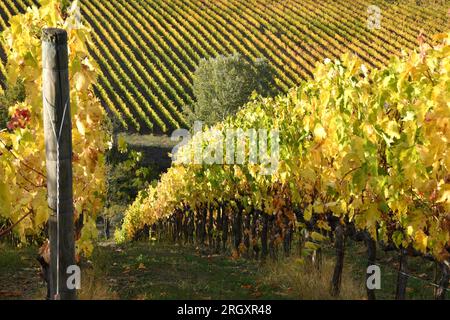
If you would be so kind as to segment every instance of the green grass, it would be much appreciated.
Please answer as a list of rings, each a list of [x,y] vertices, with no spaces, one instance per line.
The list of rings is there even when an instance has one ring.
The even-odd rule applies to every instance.
[[[172,141],[170,137],[165,135],[161,135],[145,134],[142,135],[138,134],[127,134],[121,133],[122,137],[124,138],[127,143],[133,146],[144,147],[152,147],[161,148],[165,149],[172,148],[179,142],[177,141]]]
[[[217,255],[211,256],[201,254],[193,248],[185,248],[164,244],[135,243],[115,249],[97,247],[93,257],[94,264],[98,270],[102,270],[103,274],[110,283],[113,291],[117,292],[120,299],[252,299],[256,298],[275,299],[285,298],[284,295],[274,293],[266,288],[261,292],[256,290],[260,267],[256,262],[241,260],[234,260],[227,257]]]
[[[39,265],[35,258],[37,255],[37,248],[33,246],[29,247],[14,248],[0,243],[0,299],[34,299],[45,294],[42,281],[39,276]]]
[[[408,257],[407,261],[408,269],[408,273],[414,276],[408,279],[408,285],[406,295],[407,299],[414,299],[425,300],[434,298],[434,287],[429,283],[434,282],[434,263],[419,257]],[[397,273],[398,263],[398,254],[395,252],[385,252],[378,248],[377,251],[377,258],[376,263],[380,266],[381,272],[381,289],[376,291],[377,299],[394,299],[395,295],[398,272]],[[361,243],[356,243],[352,241],[348,241],[346,246],[345,261],[345,268],[352,267],[355,279],[359,282],[365,283],[365,274],[367,263],[367,258],[365,246]],[[329,256],[333,255],[333,249],[327,249],[325,254]]]
[[[84,259],[81,263],[82,275],[82,288],[79,294],[79,299],[245,299],[335,299],[329,292],[334,263],[334,254],[332,249],[324,249],[323,262],[320,271],[308,262],[301,263],[297,257],[286,258],[279,261],[269,261],[264,264],[253,260],[235,259],[222,255],[210,255],[193,247],[186,247],[156,242],[137,242],[119,246],[109,241],[98,244],[89,260]],[[45,295],[45,287],[38,274],[40,267],[35,259],[37,247],[15,248],[0,244],[0,299],[43,299]],[[365,248],[361,243],[349,242],[346,248],[345,262],[341,294],[337,299],[365,299],[365,284],[366,255]],[[408,282],[407,299],[433,299],[433,287],[428,283],[433,281],[434,264],[418,258],[409,258],[408,262],[409,272],[423,280],[410,278]],[[376,292],[377,299],[394,299],[397,276],[397,258],[393,252],[385,253],[378,249],[377,264],[382,266],[382,288]]]

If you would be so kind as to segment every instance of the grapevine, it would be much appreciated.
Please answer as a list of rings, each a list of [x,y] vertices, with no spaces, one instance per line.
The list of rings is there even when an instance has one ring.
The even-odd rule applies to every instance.
[[[127,212],[122,229],[116,235],[120,241],[130,240],[146,226],[151,226],[165,236],[170,235],[174,240],[189,239],[213,246],[230,233],[235,238],[233,249],[236,255],[255,247],[267,247],[267,235],[261,236],[266,224],[270,225],[269,247],[291,240],[294,232],[304,229],[325,234],[336,229],[339,225],[365,233],[378,242],[433,257],[438,261],[449,260],[450,229],[448,213],[450,208],[449,142],[450,100],[448,89],[450,34],[439,34],[434,38],[441,43],[435,46],[423,45],[420,49],[392,60],[385,68],[368,71],[359,58],[347,53],[335,61],[318,65],[311,80],[274,99],[257,98],[236,115],[213,127],[223,133],[232,128],[256,128],[277,129],[280,133],[280,161],[277,171],[269,176],[260,174],[264,166],[259,164],[202,165],[175,163],[156,185],[142,192]],[[191,156],[198,142],[195,137],[179,152],[184,157]],[[309,239],[305,248],[317,250],[317,244]],[[202,135],[208,141],[212,140],[211,131],[205,130]],[[224,227],[224,217],[232,223]]]
[[[39,8],[34,7],[25,13],[13,16],[9,21],[10,27],[2,33],[3,44],[8,54],[6,67],[8,83],[15,83],[18,79],[25,83],[26,100],[10,108],[10,119],[7,130],[0,131],[0,216],[15,226],[13,230],[22,241],[26,241],[26,237],[36,235],[42,232],[49,215],[47,200],[44,138],[42,106],[42,74],[40,30],[50,26],[64,28],[69,32],[69,74],[71,81],[70,99],[73,115],[73,148],[74,208],[76,219],[83,219],[84,227],[77,242],[78,252],[89,254],[93,247],[91,240],[96,236],[95,219],[102,207],[104,184],[104,159],[103,154],[108,145],[108,138],[102,126],[105,114],[98,99],[94,95],[93,88],[96,78],[96,65],[89,56],[87,45],[90,40],[89,29],[83,26],[78,29],[72,28],[74,21],[72,16],[62,17],[58,0],[42,0]]]

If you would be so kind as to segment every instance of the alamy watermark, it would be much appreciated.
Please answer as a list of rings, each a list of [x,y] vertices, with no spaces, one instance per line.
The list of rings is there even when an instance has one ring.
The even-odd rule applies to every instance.
[[[70,276],[68,276],[66,281],[66,285],[69,290],[77,290],[81,289],[81,270],[79,266],[75,265],[71,265],[67,268],[66,273]]]
[[[375,5],[370,5],[367,10],[368,15],[367,26],[370,30],[377,29],[381,29],[381,8]]]
[[[379,266],[375,265],[369,265],[367,269],[367,274],[368,276],[366,282],[366,287],[370,290],[377,290],[381,289],[381,270]]]
[[[195,121],[193,128],[193,136],[189,130],[183,129],[178,129],[173,132],[171,136],[171,141],[177,141],[181,140],[172,150],[173,162],[180,164],[216,165],[249,164],[259,164],[261,168],[260,173],[263,175],[272,175],[278,168],[280,154],[279,145],[280,138],[279,131],[275,129],[258,129],[252,128],[244,130],[239,128],[231,128],[223,130],[214,129],[214,128],[203,131],[203,123],[200,121]],[[189,148],[184,148],[189,144]]]
[[[76,0],[71,3],[71,4],[67,11],[70,17],[67,21],[69,31],[71,29],[81,29],[82,25],[82,19],[81,10],[79,4],[77,0]]]

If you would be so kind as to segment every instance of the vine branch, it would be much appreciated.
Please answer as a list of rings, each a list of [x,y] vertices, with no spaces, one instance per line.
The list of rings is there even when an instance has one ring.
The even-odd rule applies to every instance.
[[[12,229],[18,225],[20,223],[27,217],[32,213],[35,211],[31,210],[28,213],[23,216],[16,222],[9,227],[4,230],[0,231],[0,239],[12,231]]]

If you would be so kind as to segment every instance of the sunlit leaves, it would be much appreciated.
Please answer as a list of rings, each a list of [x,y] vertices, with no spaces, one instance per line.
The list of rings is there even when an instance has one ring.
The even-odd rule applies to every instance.
[[[8,188],[6,184],[0,182],[0,212],[1,216],[5,217],[9,217],[10,215],[11,209],[10,194]]]
[[[342,222],[347,220],[359,229],[368,231],[373,238],[404,247],[412,246],[423,252],[430,252],[438,259],[449,257],[448,246],[450,225],[448,221],[450,168],[450,114],[448,102],[450,98],[449,81],[449,42],[427,49],[425,59],[419,53],[411,53],[408,57],[393,59],[389,67],[360,77],[361,62],[355,56],[345,55],[341,61],[319,65],[314,79],[282,96],[272,99],[258,99],[250,103],[235,116],[216,126],[220,130],[231,128],[269,128],[276,126],[280,131],[280,164],[277,171],[270,177],[262,177],[254,164],[226,165],[174,165],[161,178],[160,182],[147,190],[148,196],[142,196],[128,209],[120,240],[129,239],[142,225],[169,218],[173,212],[189,207],[197,214],[201,206],[227,205],[229,212],[235,212],[237,204],[241,204],[248,213],[253,208],[278,217],[285,215],[290,217],[292,223],[298,223],[292,213],[293,208],[298,208],[304,220],[322,230],[332,230],[326,219],[331,213]],[[186,153],[196,148],[193,143],[186,146]],[[312,251],[318,245],[310,242]]]
[[[2,33],[3,44],[7,50],[7,65],[8,81],[13,83],[19,78],[25,83],[26,98],[24,102],[10,108],[11,124],[9,130],[0,133],[0,215],[8,219],[11,224],[16,222],[30,212],[32,212],[15,227],[14,231],[24,240],[26,235],[35,235],[41,232],[49,216],[47,201],[45,155],[42,114],[42,96],[41,38],[42,28],[51,26],[67,29],[69,38],[69,76],[71,83],[70,93],[73,121],[73,165],[75,218],[79,217],[81,213],[93,220],[102,207],[102,195],[104,188],[104,164],[103,153],[107,145],[106,135],[102,126],[104,111],[93,93],[92,88],[96,78],[96,65],[89,57],[86,44],[89,40],[89,30],[84,27],[76,30],[68,28],[69,23],[62,18],[59,6],[60,0],[43,0],[39,8],[34,6],[24,13],[13,17],[10,22],[11,26]],[[84,243],[78,247],[88,254],[91,247],[85,242],[94,236],[92,232],[85,232],[83,238]],[[70,15],[66,19],[73,19]]]

